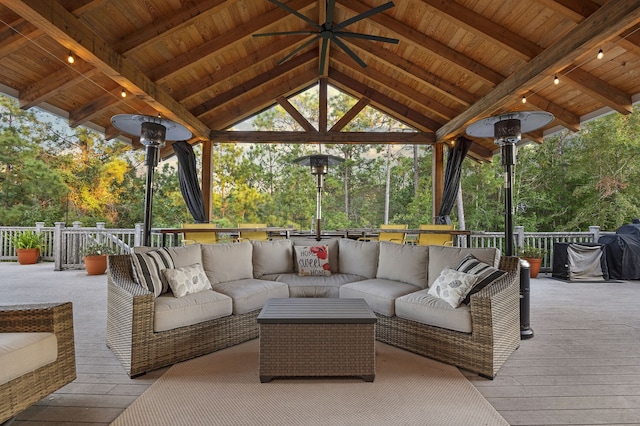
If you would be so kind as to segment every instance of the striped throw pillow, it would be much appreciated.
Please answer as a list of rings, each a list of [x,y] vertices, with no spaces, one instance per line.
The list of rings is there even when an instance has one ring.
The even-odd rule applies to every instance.
[[[168,291],[168,283],[162,274],[162,269],[174,269],[174,263],[172,258],[166,249],[162,248],[157,250],[152,250],[144,252],[138,252],[134,251],[131,255],[134,277],[137,283],[143,287],[154,293],[155,297]]]
[[[469,304],[471,295],[478,292],[495,280],[501,277],[507,273],[479,260],[472,255],[468,255],[462,259],[462,260],[456,269],[458,271],[470,274],[477,275],[478,279],[475,283],[473,287],[465,297],[462,303]]]

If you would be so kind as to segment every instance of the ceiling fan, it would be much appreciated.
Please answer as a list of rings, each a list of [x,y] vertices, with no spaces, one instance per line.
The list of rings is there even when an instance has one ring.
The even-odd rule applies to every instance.
[[[347,46],[340,38],[356,38],[397,44],[400,41],[397,39],[366,34],[342,31],[347,26],[381,12],[394,7],[394,3],[391,1],[355,16],[338,24],[333,24],[333,19],[335,7],[335,0],[326,0],[326,22],[320,25],[296,10],[277,0],[268,0],[273,4],[293,14],[313,26],[315,30],[307,30],[253,34],[254,37],[258,37],[282,35],[315,35],[314,37],[301,45],[288,54],[278,62],[278,66],[283,63],[308,46],[317,40],[322,39],[322,43],[319,66],[320,74],[324,70],[329,43],[329,40],[333,42],[343,50],[363,68],[367,66],[365,62],[356,55],[354,51]]]

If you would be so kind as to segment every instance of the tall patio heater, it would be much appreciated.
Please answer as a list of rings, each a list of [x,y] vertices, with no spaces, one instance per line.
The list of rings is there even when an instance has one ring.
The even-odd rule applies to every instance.
[[[147,168],[144,207],[144,231],[143,246],[150,246],[151,242],[151,234],[153,191],[153,180],[155,169],[159,160],[159,149],[165,145],[165,141],[186,140],[192,138],[192,133],[185,127],[172,121],[158,117],[142,115],[124,114],[112,116],[111,122],[117,129],[127,134],[134,136],[140,136],[140,141],[145,147],[145,164]]]
[[[543,127],[551,122],[555,118],[551,113],[539,111],[528,111],[508,113],[479,120],[466,127],[466,132],[469,136],[486,138],[493,137],[496,144],[500,146],[501,152],[501,160],[504,170],[505,226],[505,256],[514,256],[513,244],[513,195],[512,191],[513,183],[513,167],[516,163],[517,155],[517,144],[521,139],[521,134],[533,131]],[[521,309],[520,322],[521,338],[528,338],[533,337],[533,331],[529,326],[529,276],[524,277],[521,273],[520,291],[521,295],[520,305]]]
[[[316,240],[321,241],[321,221],[322,215],[321,211],[322,191],[324,179],[328,172],[328,167],[344,162],[344,159],[339,157],[325,154],[313,154],[315,155],[304,156],[294,160],[293,162],[305,166],[310,166],[311,174],[317,177],[316,229]]]

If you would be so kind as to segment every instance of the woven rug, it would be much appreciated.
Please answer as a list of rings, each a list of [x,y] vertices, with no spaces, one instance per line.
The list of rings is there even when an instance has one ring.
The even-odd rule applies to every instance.
[[[175,425],[368,425],[509,425],[504,419],[481,395],[456,368],[376,341],[376,377],[372,383],[350,378],[312,378],[276,379],[268,383],[260,383],[258,371],[258,339],[173,366],[115,420],[113,425]]]

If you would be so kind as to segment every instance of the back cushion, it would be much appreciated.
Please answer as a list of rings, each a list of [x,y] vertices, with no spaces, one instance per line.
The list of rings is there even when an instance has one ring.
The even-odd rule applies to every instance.
[[[380,253],[376,277],[379,278],[393,280],[411,284],[423,288],[427,288],[427,269],[429,261],[429,251],[427,246],[403,245],[384,241],[379,243]]]
[[[324,239],[320,241],[310,238],[295,238],[292,240],[294,246],[327,246],[328,251],[329,265],[331,273],[336,273],[340,272],[339,267],[339,254],[338,256],[339,248],[338,243],[340,239],[338,238]],[[296,264],[294,259],[294,264],[295,272],[299,272]]]
[[[199,244],[195,244],[183,247],[170,247],[158,248],[142,246],[133,248],[132,253],[132,263],[134,274],[134,278],[136,282],[154,293],[156,297],[162,294],[167,293],[169,289],[169,285],[161,271],[164,269],[170,269],[188,266],[197,263],[202,264],[201,248]]]
[[[252,252],[252,242],[247,242],[220,244],[212,244],[202,245],[202,257],[204,270],[211,283],[214,284],[245,279],[253,279]]]
[[[281,239],[283,240],[265,241],[252,241],[253,249],[253,273],[255,278],[259,278],[267,274],[291,273],[294,269],[293,260],[293,247],[291,239]]]
[[[429,250],[428,283],[430,287],[437,278],[445,267],[456,269],[464,257],[470,254],[479,260],[497,268],[500,260],[500,251],[495,248],[470,248],[452,247],[432,245],[428,246]]]
[[[377,242],[357,241],[342,237],[339,241],[339,269],[342,273],[359,275],[368,278],[375,278],[377,273],[379,252],[379,245]]]

